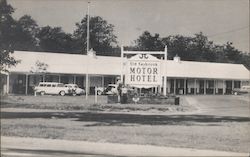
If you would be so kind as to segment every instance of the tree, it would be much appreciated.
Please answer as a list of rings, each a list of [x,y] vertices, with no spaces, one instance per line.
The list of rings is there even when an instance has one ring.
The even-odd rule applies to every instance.
[[[17,22],[16,20],[16,25],[14,31],[15,38],[13,39],[14,45],[15,50],[21,50],[34,51],[38,49],[38,42],[36,38],[36,35],[39,29],[39,28],[35,20],[34,20],[28,15],[23,15]]]
[[[147,51],[152,50],[150,51],[155,50],[155,51],[158,50],[162,50],[164,49],[164,45],[162,44],[161,39],[159,35],[160,34],[156,34],[153,36],[149,33],[151,32],[146,31],[140,36],[139,37],[135,42],[136,44],[136,48],[139,50],[145,50]]]
[[[36,50],[38,47],[38,38],[37,40],[36,36],[39,31],[39,29],[38,25],[34,19],[32,19],[32,17],[28,15],[24,15],[17,21],[18,27],[20,27],[21,33],[19,37],[22,42],[20,43],[23,45],[24,45],[22,49],[29,50]],[[23,42],[24,41],[26,42]]]
[[[193,51],[194,52],[197,58],[194,60],[201,61],[207,61],[214,62],[216,60],[216,56],[214,52],[212,51],[214,46],[212,41],[209,41],[207,37],[201,32],[196,34],[195,33],[195,38],[194,36],[192,40],[191,51]]]
[[[7,4],[7,1],[5,0],[0,0],[0,42],[0,68],[1,72],[2,70],[6,71],[6,67],[8,67],[14,65],[18,63],[19,62],[9,55],[13,52],[13,45],[14,45],[13,41],[15,24],[16,24],[14,19],[12,18],[12,14],[14,11],[13,7],[11,5]]]
[[[74,39],[73,39],[71,34],[68,34],[64,32],[61,28],[62,27],[55,27],[53,28],[49,26],[45,26],[47,27],[42,27],[39,31],[37,35],[37,37],[39,41],[40,48],[44,51],[52,52],[56,52],[73,53],[74,51]]]
[[[152,50],[150,51],[158,50],[162,50],[166,44],[168,47],[168,58],[171,59],[176,55],[180,56],[182,60],[197,61],[216,62],[231,63],[244,64],[250,70],[250,53],[243,53],[235,48],[231,42],[227,42],[227,43],[223,45],[219,45],[212,43],[214,42],[207,39],[209,38],[201,32],[196,34],[192,37],[186,37],[181,35],[169,36],[160,38],[158,33],[153,36],[146,30],[136,41],[134,46],[129,46],[125,49],[132,50]]]
[[[241,55],[239,51],[233,47],[233,43],[232,42],[228,42],[224,45],[224,49],[225,55],[227,58],[229,62],[235,63],[235,61],[239,61],[241,57],[240,55]]]
[[[117,42],[116,40],[117,38],[115,34],[114,36],[114,25],[110,24],[99,16],[95,16],[90,18],[89,24],[90,39],[90,48],[92,48],[100,55],[105,55],[105,52],[113,51],[113,47],[116,47]],[[76,23],[76,27],[77,27],[73,34],[75,39],[76,39],[76,45],[77,51],[83,53],[83,52],[87,52],[87,38],[86,40],[87,34],[87,16],[85,16],[81,21],[80,23]],[[107,52],[106,55],[108,55]]]
[[[190,47],[192,43],[192,38],[190,37],[186,37],[179,35],[175,35],[177,36],[169,36],[162,39],[163,44],[168,46],[168,58],[170,59],[177,55],[181,57],[182,59],[187,60],[195,60],[195,54],[190,49]]]

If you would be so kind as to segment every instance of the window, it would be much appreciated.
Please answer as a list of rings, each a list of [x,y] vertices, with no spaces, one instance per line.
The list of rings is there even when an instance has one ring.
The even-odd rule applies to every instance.
[[[38,86],[43,87],[44,87],[44,84],[41,84]]]
[[[58,84],[57,87],[64,87],[64,85],[62,84]]]
[[[51,87],[51,84],[47,84],[46,88],[47,87]]]
[[[52,84],[52,87],[56,87],[56,84]]]

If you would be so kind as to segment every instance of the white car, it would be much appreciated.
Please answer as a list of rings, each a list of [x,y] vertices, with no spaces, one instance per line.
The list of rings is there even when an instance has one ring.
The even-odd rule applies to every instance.
[[[69,88],[65,87],[63,83],[51,82],[40,82],[39,85],[34,88],[34,90],[36,93],[40,93],[42,95],[48,94],[55,95],[60,94],[58,95],[64,96],[65,94],[69,94],[70,92]]]
[[[79,88],[77,84],[65,84],[65,88],[66,86],[70,91],[70,92],[73,96],[85,94],[85,90],[80,88]]]

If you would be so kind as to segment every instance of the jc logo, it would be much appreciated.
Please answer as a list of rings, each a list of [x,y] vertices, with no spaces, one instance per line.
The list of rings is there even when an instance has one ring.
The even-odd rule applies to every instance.
[[[142,54],[138,57],[141,59],[148,59],[148,58],[147,54]]]

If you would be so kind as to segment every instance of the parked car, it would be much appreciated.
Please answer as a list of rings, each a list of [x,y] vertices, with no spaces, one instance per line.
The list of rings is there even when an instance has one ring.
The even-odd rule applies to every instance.
[[[243,86],[240,88],[234,88],[232,92],[234,95],[243,94],[250,93],[250,86]]]
[[[118,85],[116,84],[109,84],[108,87],[104,88],[105,87],[98,87],[97,90],[97,94],[100,95],[113,95],[118,94]]]
[[[70,94],[74,95],[73,96],[85,94],[85,90],[81,88],[79,88],[77,84],[65,84],[65,87],[69,88],[70,92]]]
[[[102,87],[98,87],[97,90],[97,94],[100,95],[114,95],[118,94],[118,84],[109,84],[106,88]],[[134,91],[134,88],[130,87],[126,87],[128,91]]]
[[[40,82],[39,85],[34,88],[34,90],[36,93],[40,93],[42,95],[48,94],[55,95],[60,94],[58,95],[64,96],[65,94],[69,94],[70,92],[69,88],[64,86],[64,84],[63,83],[51,82]]]

